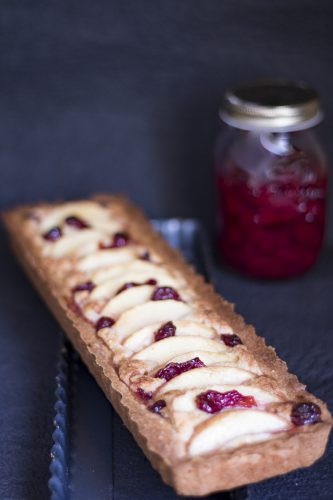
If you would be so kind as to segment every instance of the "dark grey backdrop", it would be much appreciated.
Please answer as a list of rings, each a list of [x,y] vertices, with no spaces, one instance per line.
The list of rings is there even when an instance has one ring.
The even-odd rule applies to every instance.
[[[151,216],[189,215],[202,217],[213,228],[212,150],[218,127],[217,110],[225,87],[233,82],[260,77],[282,77],[305,80],[316,86],[322,96],[327,115],[322,132],[328,152],[333,157],[331,134],[333,127],[332,15],[333,7],[331,0],[210,0],[206,1],[172,0],[126,0],[122,1],[60,0],[46,1],[2,0],[0,7],[1,31],[0,125],[1,206],[45,198],[76,197],[103,190],[123,192],[142,205]]]
[[[333,122],[332,18],[333,4],[330,0],[209,0],[205,1],[175,0],[98,0],[0,0],[0,204],[1,208],[28,201],[85,196],[95,191],[122,191],[143,207],[150,216],[199,216],[212,231],[214,207],[212,175],[212,150],[218,128],[217,109],[226,86],[238,80],[274,76],[306,80],[317,87],[322,96],[327,115],[322,131],[329,157],[333,158],[333,147],[330,139]],[[11,255],[1,231],[0,258],[1,293],[0,302],[0,413],[1,417],[0,498],[47,498],[47,484],[52,425],[52,409],[58,327],[27,282]],[[328,302],[333,290],[333,252],[328,248],[318,268],[305,277],[290,283],[266,284],[247,281],[227,273],[214,273],[220,292],[238,304],[238,308],[278,350],[291,366],[313,390],[333,404],[331,366],[333,311]],[[270,482],[252,489],[254,499],[286,499],[292,494],[294,499],[332,498],[332,453],[311,470]],[[332,216],[330,234],[333,239]]]

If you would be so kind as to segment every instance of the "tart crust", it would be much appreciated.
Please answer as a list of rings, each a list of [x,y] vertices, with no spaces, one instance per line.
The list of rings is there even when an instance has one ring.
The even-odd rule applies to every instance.
[[[14,252],[33,283],[57,319],[92,374],[155,469],[159,471],[164,481],[182,495],[199,496],[252,483],[302,467],[309,466],[324,453],[332,422],[331,416],[325,404],[306,391],[295,375],[288,374],[287,364],[278,358],[273,348],[266,346],[264,339],[256,335],[254,328],[246,324],[241,316],[235,313],[233,305],[216,294],[211,286],[187,264],[179,253],[170,247],[155,231],[140,211],[121,197],[99,195],[91,198],[107,208],[112,206],[125,220],[130,233],[143,245],[162,256],[165,267],[179,272],[192,289],[199,295],[202,308],[212,321],[225,321],[240,334],[250,352],[256,352],[256,359],[263,373],[278,380],[292,401],[311,401],[320,406],[322,413],[322,422],[297,428],[278,434],[276,438],[261,443],[242,446],[235,449],[215,452],[192,458],[183,459],[182,446],[170,422],[148,411],[120,379],[112,364],[111,352],[102,339],[96,335],[94,327],[71,309],[58,285],[53,281],[48,265],[49,259],[42,255],[40,249],[34,244],[32,232],[25,222],[30,211],[39,207],[44,208],[54,206],[48,203],[37,205],[20,207],[4,214],[4,220]]]

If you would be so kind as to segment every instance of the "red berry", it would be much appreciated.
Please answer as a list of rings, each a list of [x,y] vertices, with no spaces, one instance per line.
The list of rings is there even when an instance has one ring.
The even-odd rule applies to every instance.
[[[253,396],[245,396],[240,393],[236,390],[233,390],[223,393],[213,390],[209,390],[200,394],[196,398],[196,404],[197,408],[208,413],[215,413],[225,409],[236,407],[251,407],[256,406],[256,402]]]
[[[75,216],[70,216],[65,219],[65,223],[69,226],[76,229],[81,230],[90,227],[86,222],[79,218]]]
[[[171,322],[168,322],[163,325],[155,332],[154,337],[155,342],[171,336],[175,336],[176,329],[175,325],[170,321]]]
[[[310,424],[314,424],[321,421],[321,409],[317,404],[309,402],[299,403],[294,405],[292,409],[291,416],[292,423],[297,426],[307,425]]]
[[[157,281],[154,279],[149,279],[144,283],[148,285],[153,285],[153,286],[157,284]]]
[[[127,246],[129,242],[129,237],[127,233],[119,232],[120,233],[116,233],[113,238],[113,247],[118,248]]]
[[[95,328],[96,328],[96,332],[104,328],[111,327],[114,325],[115,321],[115,320],[110,317],[104,316],[102,316],[97,322]]]
[[[153,395],[153,393],[151,392],[147,392],[143,389],[142,388],[138,388],[136,392],[136,393],[143,401],[147,401],[151,399]]]
[[[177,376],[183,373],[196,368],[204,367],[205,365],[201,360],[197,357],[192,359],[185,362],[180,363],[176,363],[172,362],[167,364],[164,368],[160,369],[154,376],[156,378],[162,378],[168,381]]]
[[[166,300],[172,300],[181,301],[181,299],[178,293],[171,287],[165,287],[157,287],[154,291],[151,297],[152,302],[153,301]]]
[[[87,282],[82,283],[75,286],[72,290],[73,294],[74,293],[82,291],[86,291],[90,292],[95,288],[95,284],[91,281],[87,281]]]
[[[56,226],[55,226],[45,233],[44,232],[43,237],[45,240],[53,242],[59,240],[62,235],[62,231],[60,227]]]
[[[107,244],[101,243],[99,245],[101,249],[120,248],[124,247],[128,245],[130,239],[127,233],[123,232],[117,232],[119,233],[115,233],[113,237],[111,242]]]
[[[234,347],[237,345],[243,344],[243,343],[237,334],[221,334],[221,340],[229,347]]]
[[[152,405],[147,408],[152,412],[156,414],[160,414],[161,410],[166,407],[166,402],[163,400],[158,400]]]

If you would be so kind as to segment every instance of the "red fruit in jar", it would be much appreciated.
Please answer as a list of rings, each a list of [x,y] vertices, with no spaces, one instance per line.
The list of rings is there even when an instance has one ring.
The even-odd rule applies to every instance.
[[[223,410],[235,407],[244,407],[248,408],[256,406],[256,402],[253,396],[245,396],[240,393],[236,390],[232,390],[224,393],[212,390],[209,390],[200,394],[196,398],[196,404],[197,408],[208,413],[216,413]]]
[[[141,388],[138,388],[136,392],[136,393],[139,397],[141,399],[144,401],[147,401],[151,399],[153,395],[153,393],[151,392],[147,392]]]
[[[91,281],[86,281],[88,282],[81,283],[75,286],[72,290],[73,294],[74,293],[82,291],[86,291],[90,292],[95,288],[95,284]]]
[[[111,327],[114,325],[115,321],[113,318],[105,316],[102,316],[97,322],[95,326],[96,330],[96,332],[104,328]]]
[[[181,299],[177,291],[170,287],[162,286],[164,287],[157,287],[154,291],[151,297],[152,302],[153,301],[164,300],[172,300],[181,301]]]
[[[115,233],[113,237],[111,242],[107,244],[101,243],[99,245],[101,249],[105,249],[118,248],[126,247],[129,243],[130,239],[128,234],[124,232],[117,232],[119,233]]]
[[[221,340],[229,347],[234,347],[243,343],[238,335],[234,334],[221,334]]]
[[[154,376],[156,378],[162,378],[168,381],[177,376],[183,373],[196,368],[204,367],[206,365],[200,360],[201,359],[197,357],[192,359],[185,362],[177,363],[172,362],[167,364],[164,368],[160,369]]]
[[[174,324],[170,321],[160,327],[154,335],[155,342],[171,336],[174,336],[176,332],[176,328]]]
[[[69,226],[76,229],[80,230],[85,229],[90,227],[89,224],[88,224],[80,218],[75,216],[70,216],[65,219],[65,223]]]
[[[43,234],[43,238],[48,241],[52,242],[56,241],[61,238],[62,234],[61,228],[57,226],[55,226],[45,233]]]
[[[311,402],[304,402],[296,404],[292,407],[291,416],[291,420],[294,425],[299,426],[313,424],[317,423],[321,421],[321,411],[320,407],[316,404]]]
[[[165,400],[158,400],[152,405],[147,408],[153,413],[160,414],[162,409],[166,407],[166,403]]]
[[[294,176],[288,183],[285,179],[268,181],[254,184],[249,178],[237,178],[237,167],[231,167],[228,173],[217,179],[220,193],[220,209],[224,224],[219,243],[223,256],[228,263],[245,274],[261,278],[282,278],[300,274],[312,266],[316,259],[322,244],[325,224],[325,195],[327,188],[327,179],[318,171],[311,183]]]

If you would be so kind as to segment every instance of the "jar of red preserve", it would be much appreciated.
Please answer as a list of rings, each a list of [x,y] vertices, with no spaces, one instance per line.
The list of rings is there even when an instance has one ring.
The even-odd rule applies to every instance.
[[[306,85],[282,82],[266,82],[233,88],[226,93],[220,116],[226,126],[218,141],[216,153],[216,167],[220,223],[219,234],[219,246],[224,260],[238,271],[253,277],[273,279],[286,278],[303,273],[315,263],[322,245],[325,226],[325,209],[327,190],[327,168],[324,154],[313,127],[323,118],[317,93]]]

